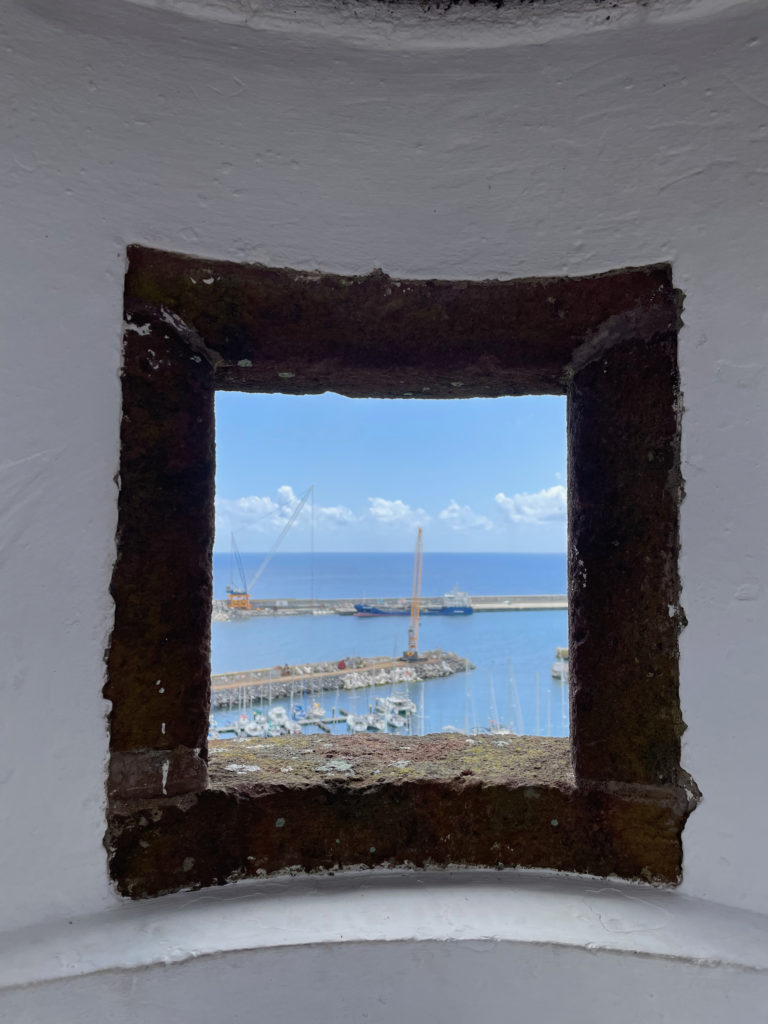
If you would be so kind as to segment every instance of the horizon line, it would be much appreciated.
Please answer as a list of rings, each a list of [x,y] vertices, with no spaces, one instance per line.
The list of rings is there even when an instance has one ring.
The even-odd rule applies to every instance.
[[[332,554],[337,555],[356,554],[379,555],[385,556],[402,554],[413,556],[413,548],[400,551],[342,550],[324,551],[310,550],[274,552],[273,557],[286,554]],[[484,551],[424,551],[425,556],[429,554],[468,555],[502,555],[506,554],[539,555],[567,555],[567,551]],[[267,551],[240,550],[241,555],[250,554],[267,555]],[[231,550],[214,549],[213,554],[233,555]]]

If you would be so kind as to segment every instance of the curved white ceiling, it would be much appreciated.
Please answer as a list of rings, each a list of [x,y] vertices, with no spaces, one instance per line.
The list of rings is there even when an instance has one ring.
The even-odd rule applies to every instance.
[[[288,33],[332,35],[371,45],[419,47],[446,46],[479,47],[536,43],[567,35],[658,22],[674,23],[713,16],[729,8],[757,6],[766,0],[503,0],[500,7],[495,0],[292,0],[124,0],[124,2],[213,22]]]

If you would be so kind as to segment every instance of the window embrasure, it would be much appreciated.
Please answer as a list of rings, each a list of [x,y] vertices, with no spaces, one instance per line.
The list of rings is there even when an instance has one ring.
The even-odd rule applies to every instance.
[[[677,345],[680,298],[665,264],[589,277],[478,282],[392,280],[382,273],[345,277],[225,263],[132,247],[126,283],[118,548],[111,589],[116,607],[105,696],[111,700],[107,846],[118,891],[136,898],[281,870],[334,870],[347,865],[480,865],[549,868],[672,883],[680,879],[682,827],[696,800],[696,786],[680,768],[681,716],[678,697],[680,440]],[[404,397],[428,387],[430,397],[456,397],[459,384],[462,396],[568,394],[569,604],[571,663],[571,739],[528,737],[421,737],[287,737],[259,746],[257,771],[232,774],[207,746],[214,480],[214,394],[217,389],[302,394],[332,391],[353,397]],[[237,744],[237,761],[255,766],[254,741]]]

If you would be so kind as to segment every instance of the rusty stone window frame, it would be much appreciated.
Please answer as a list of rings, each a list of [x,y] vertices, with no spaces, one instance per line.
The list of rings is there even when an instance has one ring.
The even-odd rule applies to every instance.
[[[227,263],[131,246],[126,279],[117,555],[111,587],[115,610],[104,695],[111,701],[107,847],[112,878],[122,895],[142,897],[281,871],[332,871],[349,866],[526,866],[675,884],[682,875],[681,831],[699,793],[680,765],[681,716],[678,693],[678,635],[684,620],[679,602],[680,400],[676,348],[682,298],[665,263],[588,277],[489,281],[394,280],[380,272],[351,277]],[[566,393],[568,404],[570,740],[535,737],[306,737],[208,746],[214,475],[214,394],[217,389],[304,394],[332,391],[352,397],[460,397]]]

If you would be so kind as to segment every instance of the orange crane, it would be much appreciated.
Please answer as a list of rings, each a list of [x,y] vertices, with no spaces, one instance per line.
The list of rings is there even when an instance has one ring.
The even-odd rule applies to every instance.
[[[403,659],[409,661],[418,661],[418,633],[420,610],[423,554],[423,545],[422,530],[419,526],[417,536],[414,560],[414,569],[410,624],[408,635],[408,649],[403,654]]]
[[[230,586],[226,586],[227,598],[227,607],[231,609],[252,610],[250,592],[263,573],[280,544],[298,517],[313,492],[313,484],[308,489],[301,498],[296,507],[255,574],[249,583],[247,583],[240,553],[232,536],[233,549],[242,585],[241,589],[237,589]]]
[[[231,537],[232,554],[234,562],[241,580],[242,587],[238,590],[229,585],[226,588],[227,596],[227,608],[234,609],[251,610],[250,598],[243,564],[241,554],[237,545],[234,532],[232,532]]]

